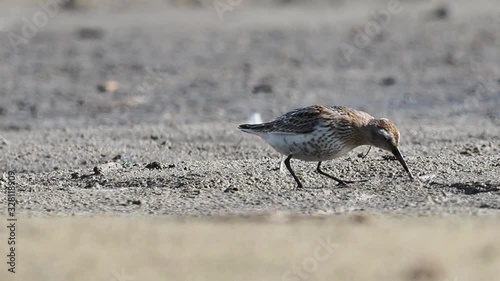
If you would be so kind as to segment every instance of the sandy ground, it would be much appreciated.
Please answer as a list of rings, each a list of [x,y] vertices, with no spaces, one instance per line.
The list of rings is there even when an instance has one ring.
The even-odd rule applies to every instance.
[[[220,218],[180,220],[141,218],[27,218],[17,221],[23,227],[18,238],[20,243],[18,271],[13,279],[4,269],[0,273],[1,280],[107,280],[122,281],[145,280],[320,280],[410,280],[489,281],[498,280],[500,264],[500,246],[498,242],[500,224],[497,218],[465,219],[391,219],[357,215],[347,218],[296,218],[280,214],[240,219]]]
[[[120,257],[120,251],[140,251],[139,259],[150,259],[152,267],[176,271],[174,280],[234,280],[239,272],[248,280],[263,280],[263,276],[280,277],[283,270],[310,250],[312,240],[332,231],[337,234],[365,233],[345,241],[363,253],[365,245],[374,244],[360,263],[368,265],[365,273],[355,273],[357,256],[344,247],[342,262],[327,268],[310,280],[324,280],[334,272],[343,280],[397,280],[402,264],[383,274],[378,265],[402,255],[401,264],[416,257],[400,245],[415,238],[415,247],[430,255],[438,252],[432,245],[445,245],[453,260],[439,256],[445,272],[428,280],[493,280],[498,275],[498,251],[493,253],[491,264],[474,258],[474,265],[464,269],[468,251],[493,242],[488,233],[500,234],[500,110],[500,3],[484,0],[472,3],[466,0],[449,2],[431,1],[403,1],[379,30],[375,25],[376,11],[391,9],[387,1],[313,1],[305,5],[291,1],[245,1],[219,17],[211,1],[188,5],[163,2],[125,1],[59,10],[25,42],[13,47],[11,34],[22,35],[26,24],[23,17],[32,23],[40,6],[19,9],[18,2],[2,2],[0,18],[0,168],[15,172],[17,211],[24,229],[19,235],[26,260],[20,266],[30,267],[20,280],[28,280],[40,273],[39,280],[65,280],[79,268],[70,269],[75,259],[60,260],[61,275],[47,269],[48,261],[39,261],[56,245],[62,251],[77,242],[77,252],[94,251],[100,259]],[[344,188],[314,172],[315,163],[291,162],[307,188],[297,191],[291,175],[279,172],[280,156],[257,137],[243,134],[235,128],[256,111],[267,121],[291,109],[312,104],[346,105],[395,121],[401,133],[401,149],[417,180],[411,182],[398,163],[387,158],[387,153],[374,148],[364,160],[357,155],[367,151],[366,147],[356,149],[348,157],[324,163],[325,170],[345,179],[370,179]],[[185,242],[218,236],[219,227],[230,242],[220,238],[209,250],[217,257],[204,278],[169,260],[168,249],[183,255],[183,246],[171,245],[179,235],[190,253],[183,257],[186,262],[199,246]],[[319,222],[306,220],[291,224],[250,223],[244,219],[275,214],[328,217]],[[373,225],[353,226],[341,220],[353,212],[382,217]],[[257,248],[253,254],[234,261],[235,251],[223,252],[249,243]],[[109,274],[109,268],[81,255],[81,262],[97,270],[96,275]],[[202,219],[208,216],[240,215],[244,218],[233,223]],[[119,82],[117,91],[102,92],[98,86],[111,79]],[[378,240],[389,229],[398,229],[395,241]],[[44,243],[33,246],[38,257],[26,254],[37,235]],[[124,257],[123,266],[139,268],[146,260],[136,263]],[[260,259],[268,261],[262,272],[243,265],[263,263]],[[284,252],[260,253],[269,246],[285,248]],[[116,255],[103,252],[108,242],[119,250]],[[177,216],[202,217],[187,223],[176,221]],[[279,243],[286,236],[294,241],[294,249]],[[202,256],[190,263],[178,262],[185,267],[204,263]],[[459,221],[457,241],[451,238],[458,230],[447,216]],[[94,233],[108,223],[117,229]],[[88,215],[94,219],[50,218]],[[3,191],[8,184],[6,173],[0,181]],[[228,262],[234,271],[217,270]],[[124,250],[134,238],[141,241]],[[0,202],[6,202],[6,194],[0,192]],[[450,274],[462,270],[468,277]],[[413,218],[426,215],[424,223]]]

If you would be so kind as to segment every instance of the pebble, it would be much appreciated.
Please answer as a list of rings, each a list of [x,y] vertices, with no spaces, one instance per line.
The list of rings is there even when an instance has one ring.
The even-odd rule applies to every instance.
[[[156,161],[149,163],[145,166],[145,168],[150,169],[162,169],[162,166],[160,162]]]
[[[102,175],[111,174],[109,173],[115,172],[122,169],[123,168],[121,164],[114,162],[108,162],[110,163],[101,164],[97,166],[95,166],[93,170],[95,174]]]
[[[118,81],[112,80],[107,80],[98,85],[97,86],[97,90],[100,92],[114,93],[115,92],[119,89],[120,86]]]

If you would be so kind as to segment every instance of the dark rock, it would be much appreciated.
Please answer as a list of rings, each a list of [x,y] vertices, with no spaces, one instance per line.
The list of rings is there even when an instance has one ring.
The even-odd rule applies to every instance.
[[[233,193],[239,190],[237,189],[239,188],[232,187],[228,187],[230,188],[226,188],[224,191],[224,193]]]
[[[107,80],[97,85],[96,88],[99,92],[104,93],[102,92],[112,93],[116,92],[119,88],[120,86],[118,81],[112,80]]]
[[[109,163],[101,164],[97,166],[95,166],[93,170],[95,174],[101,175],[105,175],[122,169],[123,168],[121,164],[115,162],[111,162]]]
[[[391,86],[395,84],[396,82],[394,78],[392,77],[386,77],[381,80],[381,85],[384,86]]]
[[[449,14],[449,10],[448,7],[444,6],[439,6],[441,7],[436,8],[433,13],[434,17],[438,19],[444,19],[448,18]]]
[[[127,204],[140,205],[143,203],[139,200],[137,199],[133,199],[135,200],[127,200]]]
[[[146,165],[145,168],[150,169],[162,169],[161,163],[157,162],[159,161],[155,161],[153,162],[152,162]]]
[[[102,39],[104,34],[104,32],[102,29],[98,28],[82,27],[84,28],[80,28],[77,32],[78,37],[81,39],[91,40],[95,40]]]
[[[255,94],[263,93],[268,94],[273,93],[273,89],[271,85],[267,84],[260,84],[255,86],[254,86],[252,90],[252,93]]]

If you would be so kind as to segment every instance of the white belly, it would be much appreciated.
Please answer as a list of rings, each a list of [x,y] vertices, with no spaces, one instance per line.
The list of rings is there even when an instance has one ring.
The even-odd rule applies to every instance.
[[[322,161],[329,160],[340,157],[346,154],[356,147],[356,146],[349,145],[337,139],[318,139],[318,135],[308,134],[293,134],[271,133],[260,136],[275,149],[282,154],[287,155],[293,155],[294,158],[306,161]]]

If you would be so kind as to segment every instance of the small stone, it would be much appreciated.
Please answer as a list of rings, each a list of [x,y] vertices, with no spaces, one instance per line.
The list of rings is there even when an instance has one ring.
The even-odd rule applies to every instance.
[[[94,182],[90,182],[83,188],[88,189],[99,189],[101,186],[99,182],[98,182],[92,181]]]
[[[168,168],[173,168],[177,165],[173,164],[170,164],[169,163]]]
[[[78,179],[80,176],[78,172],[75,172],[71,174],[71,178],[74,179]]]
[[[437,8],[436,8],[433,13],[435,17],[435,18],[440,19],[445,19],[449,16],[449,12],[447,7],[445,6],[441,6]]]
[[[62,2],[62,4],[61,5],[63,9],[72,10],[74,10],[78,8],[77,2],[79,2],[76,0],[69,0]]]
[[[157,140],[160,138],[156,135],[150,135],[150,139],[153,140]]]
[[[116,92],[119,88],[119,84],[117,81],[113,80],[107,80],[97,86],[97,90],[100,92],[105,92],[112,93]]]
[[[228,187],[230,188],[226,188],[224,191],[224,193],[233,193],[239,190],[237,189],[239,188],[232,187]]]
[[[157,162],[159,161],[155,161],[153,162],[152,162],[146,165],[145,168],[150,169],[150,170],[153,169],[162,169],[161,163]]]
[[[381,80],[381,85],[384,86],[391,86],[395,84],[396,82],[394,78],[392,77],[386,77]]]
[[[82,27],[84,28],[80,28],[77,32],[78,37],[81,39],[94,40],[102,39],[104,33],[102,29],[98,28]]]
[[[105,175],[111,173],[111,172],[115,172],[122,169],[124,167],[118,163],[114,162],[110,162],[108,163],[103,164],[96,166],[95,166],[93,170],[95,174],[101,175]]]
[[[273,89],[271,85],[267,84],[260,84],[255,86],[254,86],[252,90],[252,93],[255,94],[263,93],[268,94],[273,93]]]
[[[116,162],[117,161],[122,159],[122,155],[120,154],[119,154],[115,156],[111,159]]]
[[[133,199],[135,200],[127,200],[127,204],[140,205],[143,203],[139,200],[137,199]]]

